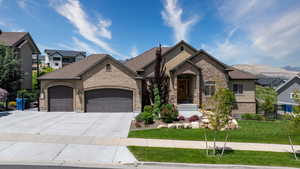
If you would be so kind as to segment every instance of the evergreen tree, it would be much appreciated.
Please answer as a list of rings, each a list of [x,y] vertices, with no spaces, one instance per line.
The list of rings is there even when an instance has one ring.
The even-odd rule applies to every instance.
[[[0,87],[6,89],[9,93],[9,98],[12,98],[16,96],[17,91],[20,87],[21,83],[21,79],[23,78],[23,74],[21,71],[20,66],[21,68],[21,63],[20,59],[17,54],[11,47],[0,45]]]

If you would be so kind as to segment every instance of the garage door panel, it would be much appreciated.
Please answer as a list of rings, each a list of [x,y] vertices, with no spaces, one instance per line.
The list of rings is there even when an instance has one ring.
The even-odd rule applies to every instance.
[[[73,111],[73,88],[65,86],[55,86],[48,89],[49,111],[62,111],[64,112],[69,111]]]
[[[132,105],[133,107],[133,96],[132,91],[119,89],[97,89],[99,90],[94,90],[85,92],[86,108],[86,112],[132,112],[133,110]]]

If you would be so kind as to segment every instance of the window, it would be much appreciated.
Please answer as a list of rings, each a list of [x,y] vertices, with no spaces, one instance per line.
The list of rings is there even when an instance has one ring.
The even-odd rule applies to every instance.
[[[205,92],[204,90],[205,96],[211,96],[215,94],[215,84],[216,86],[215,81],[206,81],[205,84],[205,89],[204,87]]]
[[[53,61],[60,61],[60,57],[53,57]]]
[[[55,63],[55,66],[59,66],[59,63]]]
[[[290,99],[296,99],[300,98],[300,96],[296,93],[290,93]]]
[[[106,72],[111,72],[111,65],[110,64],[106,64]]]
[[[75,58],[70,58],[72,57],[68,58],[70,57],[66,58],[63,58],[63,62],[66,63],[71,63],[75,62]]]
[[[243,85],[241,84],[233,84],[233,92],[236,94],[243,94]]]

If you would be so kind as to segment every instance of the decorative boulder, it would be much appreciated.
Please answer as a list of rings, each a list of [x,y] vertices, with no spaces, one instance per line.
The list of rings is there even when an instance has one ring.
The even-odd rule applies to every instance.
[[[177,129],[184,128],[184,124],[180,123],[176,123],[176,127]]]
[[[176,124],[175,124],[171,123],[173,124],[168,124],[168,126],[166,127],[171,128],[176,128]]]
[[[199,122],[197,121],[193,122],[191,122],[191,125],[193,129],[201,128],[200,127]]]
[[[165,124],[161,124],[156,127],[158,128],[167,128],[169,127]]]
[[[185,129],[189,129],[193,127],[192,126],[191,123],[183,123],[183,125]]]

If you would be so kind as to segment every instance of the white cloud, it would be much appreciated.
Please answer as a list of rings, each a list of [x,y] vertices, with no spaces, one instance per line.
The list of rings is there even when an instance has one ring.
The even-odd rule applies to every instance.
[[[130,53],[131,57],[136,57],[138,54],[138,50],[136,46],[133,46]]]
[[[234,27],[233,31],[227,33],[223,40],[221,39],[216,40],[216,43],[207,47],[221,58],[224,60],[232,61],[228,63],[236,63],[240,60],[240,63],[256,63],[271,64],[279,66],[282,66],[286,64],[290,64],[294,65],[296,63],[291,63],[291,60],[300,59],[299,55],[300,51],[300,3],[295,3],[285,7],[280,0],[273,0],[261,1],[255,0],[243,1],[227,0],[217,6],[221,18],[228,27]]]
[[[75,37],[72,37],[73,43],[74,41],[75,49],[85,51],[88,53],[91,53],[89,54],[94,53],[92,54],[98,53],[97,50],[92,47],[86,43],[82,41]]]
[[[99,23],[98,25],[94,25],[93,23],[89,21],[89,19],[87,15],[81,6],[80,2],[77,0],[69,0],[63,3],[58,3],[58,4],[52,1],[50,3],[58,13],[68,19],[77,29],[80,35],[86,39],[87,40],[92,42],[111,54],[119,56],[124,56],[115,50],[107,43],[101,38],[104,38],[111,39],[112,37],[110,30],[108,29],[111,24],[111,21],[99,18],[98,17]]]
[[[198,17],[196,16],[194,16],[190,18],[185,21],[183,21],[182,17],[183,11],[181,7],[179,5],[177,0],[165,0],[164,3],[164,9],[161,13],[162,16],[166,24],[167,25],[173,29],[174,35],[174,40],[177,42],[181,40],[187,40],[188,38],[188,33],[192,25],[193,25],[198,21]]]
[[[25,29],[19,28],[21,29],[11,29],[11,32],[25,32]]]

